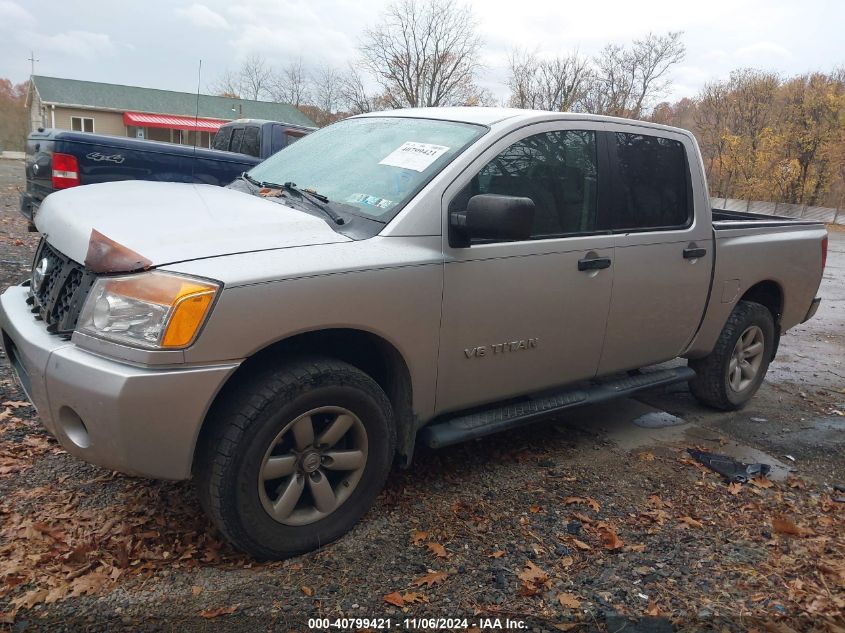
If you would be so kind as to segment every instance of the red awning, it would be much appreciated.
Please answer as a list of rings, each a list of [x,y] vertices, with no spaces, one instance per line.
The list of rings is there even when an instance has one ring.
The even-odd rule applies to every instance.
[[[127,125],[142,127],[216,132],[227,121],[221,120],[181,116],[152,114],[133,112],[125,112],[123,116],[124,123]]]

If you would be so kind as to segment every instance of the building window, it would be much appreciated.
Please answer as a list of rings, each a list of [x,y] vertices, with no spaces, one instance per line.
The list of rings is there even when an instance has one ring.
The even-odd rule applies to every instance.
[[[71,116],[71,129],[74,131],[94,133],[94,119],[92,118]]]

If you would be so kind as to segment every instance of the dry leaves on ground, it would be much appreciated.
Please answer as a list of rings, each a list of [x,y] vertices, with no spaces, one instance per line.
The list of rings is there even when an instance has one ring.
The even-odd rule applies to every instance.
[[[446,550],[444,546],[438,543],[434,542],[429,542],[426,546],[428,550],[436,556],[440,558],[446,558],[447,554]]]
[[[216,618],[225,615],[229,615],[233,613],[238,609],[238,604],[233,606],[213,608],[201,611],[199,614],[202,618],[211,619]]]
[[[426,586],[430,587],[436,584],[443,582],[449,575],[445,572],[438,571],[436,572],[431,572],[414,580],[410,585],[415,587]]]
[[[571,593],[562,593],[558,595],[558,600],[561,605],[565,608],[570,609],[577,609],[581,606],[581,602],[578,597]]]

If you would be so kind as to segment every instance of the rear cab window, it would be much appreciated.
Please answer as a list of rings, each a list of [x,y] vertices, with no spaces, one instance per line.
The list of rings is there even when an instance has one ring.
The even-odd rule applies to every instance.
[[[635,133],[609,132],[612,195],[609,216],[610,227],[615,231],[630,230],[668,230],[688,227],[692,223],[693,211],[693,199],[688,160],[684,145],[676,140],[659,136]]]
[[[240,150],[241,153],[256,157],[259,157],[260,149],[259,128],[255,126],[251,126],[244,129]]]
[[[228,151],[230,142],[232,137],[232,127],[222,127],[215,136],[212,147],[216,150]]]
[[[236,152],[240,152],[241,150],[242,139],[244,134],[244,128],[240,127],[241,128],[234,128],[232,132],[232,137],[229,151]]]

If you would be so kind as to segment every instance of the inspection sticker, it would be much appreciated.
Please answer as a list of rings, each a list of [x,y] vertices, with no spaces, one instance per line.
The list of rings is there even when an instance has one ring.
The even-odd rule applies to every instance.
[[[347,197],[346,201],[348,202],[362,204],[383,209],[388,209],[396,204],[394,201],[387,199],[360,193],[355,193]]]
[[[438,158],[450,149],[450,147],[433,144],[414,142],[405,142],[405,143],[381,160],[379,164],[393,166],[422,172],[426,169]]]

